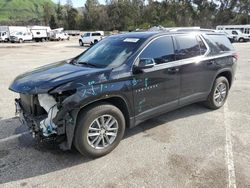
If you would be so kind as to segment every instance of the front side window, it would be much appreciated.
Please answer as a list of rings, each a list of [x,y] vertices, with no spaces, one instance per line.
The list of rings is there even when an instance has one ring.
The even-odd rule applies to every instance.
[[[176,55],[178,60],[190,58],[192,58],[200,55],[200,49],[199,44],[195,35],[179,35],[175,36],[176,41],[178,46],[177,48]]]
[[[238,35],[237,31],[232,31],[232,34],[237,35]]]
[[[170,62],[175,60],[175,57],[173,44],[172,37],[170,36],[165,36],[157,39],[150,43],[141,54],[140,57],[141,58],[153,58],[156,64],[160,64]]]
[[[89,37],[90,35],[90,33],[86,33],[82,36],[85,37]]]

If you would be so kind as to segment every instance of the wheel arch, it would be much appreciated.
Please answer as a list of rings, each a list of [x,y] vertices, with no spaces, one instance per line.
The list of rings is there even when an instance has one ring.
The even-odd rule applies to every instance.
[[[85,110],[99,104],[108,103],[118,108],[123,114],[125,119],[126,125],[126,127],[130,127],[131,125],[130,116],[131,118],[131,112],[129,110],[129,106],[124,98],[120,96],[111,96],[111,97],[103,99],[99,99],[88,103],[82,106],[81,107],[78,112],[77,115],[77,122],[78,120],[79,114],[83,112]]]
[[[229,84],[229,88],[231,88],[232,82],[232,72],[229,70],[224,70],[220,71],[217,75],[215,79],[217,79],[219,77],[223,76],[227,79]]]

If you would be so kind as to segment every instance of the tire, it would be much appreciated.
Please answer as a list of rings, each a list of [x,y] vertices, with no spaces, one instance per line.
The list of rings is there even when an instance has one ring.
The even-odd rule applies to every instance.
[[[19,39],[19,43],[23,43],[23,39]]]
[[[229,83],[226,77],[221,76],[221,77],[216,78],[215,83],[214,81],[213,87],[206,101],[205,100],[205,105],[209,108],[215,110],[221,108],[225,103],[228,95],[229,89]]]
[[[45,42],[46,41],[45,38],[40,39],[43,41],[41,42]]]
[[[125,120],[123,115],[121,111],[116,107],[110,104],[106,103],[102,103],[101,105],[96,105],[88,108],[79,114],[77,123],[76,128],[74,140],[74,144],[77,150],[83,155],[89,157],[95,158],[103,156],[111,152],[118,145],[122,138],[124,134],[125,128]],[[104,129],[100,128],[102,123],[101,122],[103,116],[103,122],[107,122],[111,117],[110,121],[114,123],[110,127],[110,129],[116,129],[114,130],[108,130],[108,126]],[[94,136],[90,136],[90,134],[95,134]],[[98,127],[97,121],[100,123]],[[91,130],[95,128],[97,130]],[[109,139],[110,145],[108,142]]]
[[[239,42],[244,42],[245,41],[242,37],[241,39],[240,37]]]
[[[80,40],[79,39],[79,44],[80,46],[84,46],[83,42]]]

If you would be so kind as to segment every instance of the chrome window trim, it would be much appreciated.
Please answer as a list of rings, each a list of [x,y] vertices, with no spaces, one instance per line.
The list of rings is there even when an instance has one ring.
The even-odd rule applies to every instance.
[[[210,48],[203,37],[202,34],[198,34],[194,32],[195,33],[182,34],[178,34],[178,36],[189,35],[195,34],[197,36],[195,37],[200,37],[200,38],[203,42],[205,45],[207,49],[206,53],[203,55],[198,56],[185,59],[179,60],[177,60],[161,64],[157,64],[153,67],[148,69],[149,70],[157,70],[156,68],[158,67],[171,68],[171,67],[183,65],[193,63],[197,63],[197,59],[201,59],[206,57],[209,53],[210,52]],[[139,62],[138,61],[139,57],[144,50],[154,41],[157,39],[168,36],[173,38],[171,39],[174,40],[174,38],[172,37],[177,36],[172,34],[170,35],[166,34],[154,38],[150,41],[149,41],[147,45],[143,47],[143,48],[139,53],[134,60],[132,67],[132,70],[135,64]],[[173,46],[175,51],[175,49],[174,42],[173,40]],[[180,63],[184,61],[186,62],[181,64]],[[144,71],[147,72],[149,71]],[[174,66],[171,66],[172,65]]]

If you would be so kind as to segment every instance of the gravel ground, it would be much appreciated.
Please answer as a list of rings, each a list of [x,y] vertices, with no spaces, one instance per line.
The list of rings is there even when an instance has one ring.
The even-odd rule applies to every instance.
[[[124,138],[116,149],[108,155],[94,160],[83,157],[75,150],[64,152],[59,150],[56,145],[45,143],[36,143],[27,132],[26,128],[20,125],[19,121],[14,116],[14,106],[13,101],[16,95],[8,90],[9,83],[19,74],[39,66],[76,56],[86,49],[78,46],[76,38],[69,41],[41,43],[9,44],[0,44],[0,178],[0,187],[104,187],[108,188],[115,187],[206,187],[210,188],[235,187],[250,187],[250,53],[250,43],[234,44],[240,56],[236,78],[226,105],[218,111],[210,111],[197,103],[152,119],[131,130],[127,130]]]

